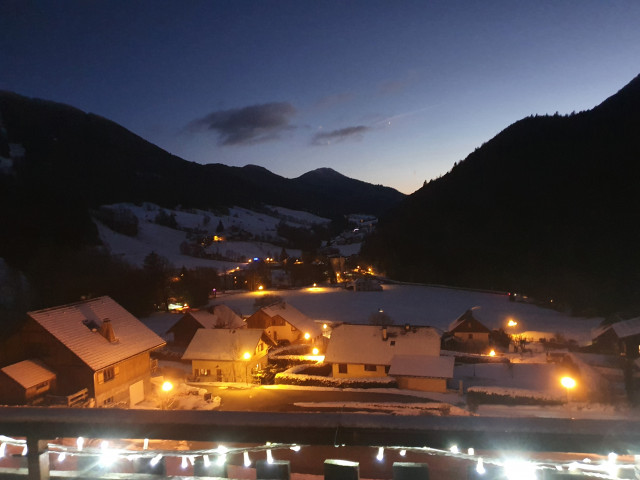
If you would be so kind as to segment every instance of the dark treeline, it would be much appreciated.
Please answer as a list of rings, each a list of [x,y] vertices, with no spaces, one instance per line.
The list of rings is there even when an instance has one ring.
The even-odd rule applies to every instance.
[[[592,110],[568,116],[555,115],[525,118],[509,127],[467,157],[443,177],[430,182],[381,219],[377,232],[366,243],[362,253],[374,261],[391,277],[406,280],[522,292],[578,313],[606,313],[640,307],[640,196],[637,189],[640,176],[640,77],[636,77],[628,86]]]

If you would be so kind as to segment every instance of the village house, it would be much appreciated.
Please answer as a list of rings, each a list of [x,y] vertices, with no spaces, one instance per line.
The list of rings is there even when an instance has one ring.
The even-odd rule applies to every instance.
[[[474,352],[478,353],[486,349],[490,342],[490,329],[478,320],[477,315],[479,307],[475,307],[468,310],[458,318],[451,323],[443,336],[442,347],[448,350]]]
[[[453,357],[440,357],[440,337],[433,327],[401,326],[379,326],[343,324],[333,329],[325,356],[325,362],[332,364],[332,375],[337,378],[361,378],[395,376],[400,387],[421,390],[445,392],[447,379],[453,377]]]
[[[606,353],[618,355],[622,354],[631,359],[640,358],[640,317],[630,319],[621,321],[608,325],[603,326],[595,331],[593,335],[593,344],[595,351],[602,353]]]
[[[206,309],[200,310],[191,310],[184,314],[166,333],[173,334],[173,342],[179,345],[188,345],[199,328],[207,328],[211,329],[216,328],[241,328],[245,326],[243,319],[226,305],[216,305]]]
[[[313,344],[322,338],[322,328],[315,322],[291,305],[284,302],[281,302],[262,308],[246,319],[246,323],[249,328],[265,330],[266,334],[278,344],[298,344],[303,343]]]
[[[56,374],[55,395],[70,395],[87,388],[89,397],[95,399],[96,406],[107,406],[119,403],[133,405],[140,402],[150,390],[151,364],[150,351],[165,345],[164,341],[110,297],[104,296],[93,299],[43,310],[28,312],[27,319],[20,333],[20,338],[26,357],[39,360]]]
[[[252,379],[252,374],[264,369],[268,361],[267,355],[269,348],[276,345],[261,329],[198,329],[182,357],[183,360],[190,360],[192,365],[192,372],[195,377],[208,377],[203,380],[207,381],[249,383]]]
[[[33,405],[42,403],[46,394],[52,390],[55,390],[56,374],[39,361],[33,359],[26,360],[4,367],[0,369],[0,404],[9,405],[23,405],[28,404]]]

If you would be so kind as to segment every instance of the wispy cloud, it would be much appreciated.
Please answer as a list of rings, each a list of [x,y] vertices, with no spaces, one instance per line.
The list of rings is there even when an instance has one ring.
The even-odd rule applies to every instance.
[[[370,127],[361,125],[359,126],[353,126],[326,132],[319,132],[314,135],[311,142],[314,145],[328,145],[341,142],[348,140],[361,140],[366,132],[370,130]]]
[[[192,132],[213,131],[217,133],[219,144],[224,146],[239,145],[249,145],[277,139],[283,131],[296,128],[290,124],[290,120],[296,113],[294,106],[287,102],[275,102],[264,104],[247,106],[242,108],[216,111],[189,123],[187,130]]]

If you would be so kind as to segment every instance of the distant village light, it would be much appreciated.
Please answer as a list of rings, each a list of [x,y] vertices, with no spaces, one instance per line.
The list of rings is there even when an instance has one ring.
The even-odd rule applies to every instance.
[[[263,285],[259,285],[258,290],[262,291],[264,289]]]
[[[243,358],[246,360],[248,360],[252,357],[251,356],[250,352],[246,352],[243,354]]]
[[[495,349],[494,351],[493,349],[489,352],[489,356],[493,356],[492,357],[496,355]]]
[[[561,378],[561,385],[567,389],[571,389],[575,388],[576,384],[576,382],[573,378],[566,376]]]
[[[164,392],[168,392],[172,390],[173,389],[173,385],[171,382],[167,381],[165,381],[162,385],[162,389]]]
[[[308,332],[304,334],[304,338],[305,340],[309,340],[311,337],[311,336]]]
[[[517,322],[510,318],[508,321],[507,326],[512,327],[517,325],[518,324]]]
[[[315,356],[316,355],[318,355],[319,351],[320,350],[316,347],[315,346],[312,350],[312,354]]]

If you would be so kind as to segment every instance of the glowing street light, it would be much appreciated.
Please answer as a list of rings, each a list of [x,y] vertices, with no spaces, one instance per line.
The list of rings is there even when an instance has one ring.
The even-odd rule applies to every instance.
[[[509,327],[513,327],[518,325],[518,323],[511,318],[510,318],[507,323],[508,328]]]
[[[567,376],[565,376],[561,378],[560,382],[562,386],[566,389],[567,395],[567,403],[569,403],[570,397],[570,390],[576,387],[577,383],[576,380],[571,377]]]
[[[496,355],[495,349],[494,351],[493,349],[489,352],[489,356],[493,357],[494,356]]]
[[[162,411],[166,409],[166,402],[168,394],[173,388],[173,384],[169,381],[165,381],[162,385],[161,388],[163,393],[161,396]]]
[[[311,337],[311,336],[308,332],[304,334],[304,338],[305,340],[309,340]]]

